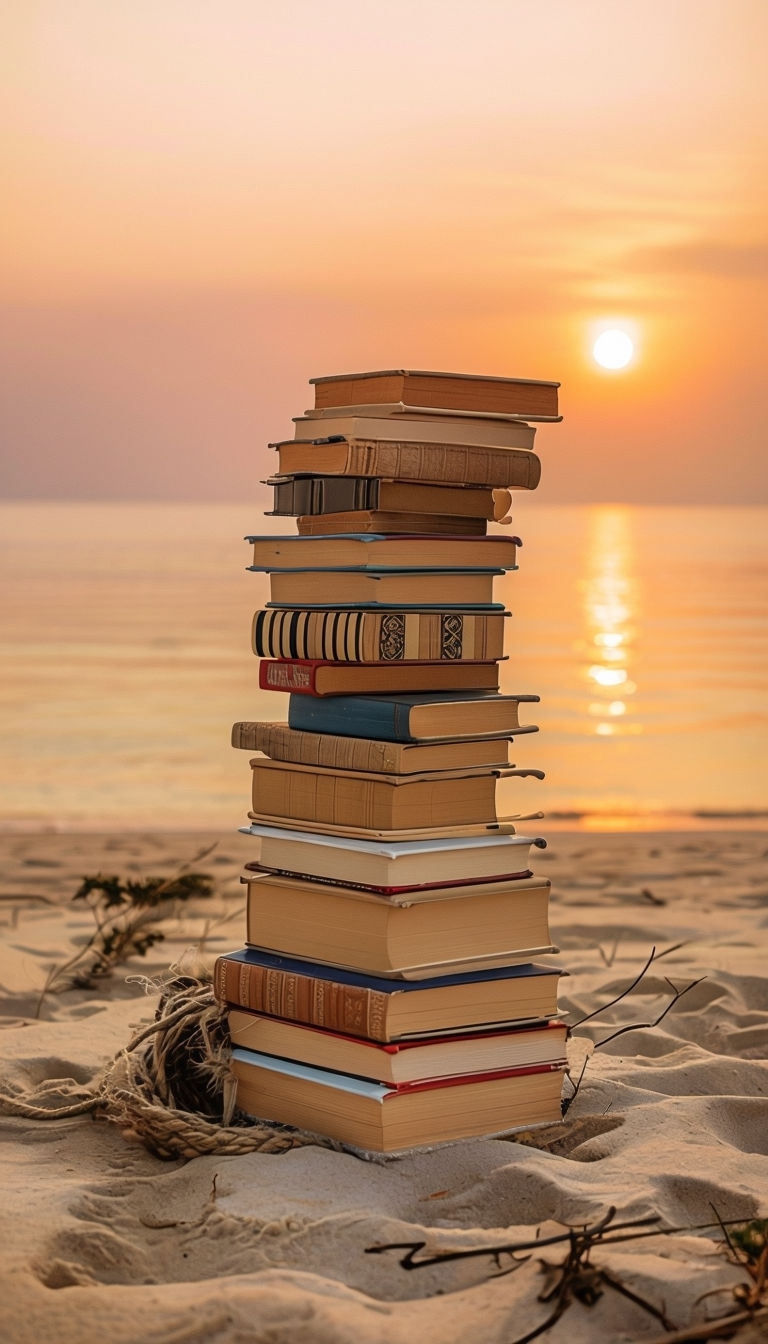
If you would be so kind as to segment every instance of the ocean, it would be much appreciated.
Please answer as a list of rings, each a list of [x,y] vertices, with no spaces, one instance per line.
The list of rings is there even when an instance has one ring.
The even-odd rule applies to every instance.
[[[2,632],[0,825],[6,828],[225,828],[243,824],[249,804],[248,754],[229,747],[230,725],[237,719],[285,719],[287,697],[258,689],[257,664],[249,645],[251,613],[268,599],[266,577],[247,572],[246,532],[293,532],[292,519],[264,519],[259,505],[13,502],[0,505],[0,592]],[[502,804],[514,785],[514,808],[546,813],[539,826],[601,828],[764,826],[768,820],[768,508],[540,506],[534,496],[518,496],[512,530],[523,538],[518,570],[496,581],[495,596],[510,609],[501,689],[541,696],[522,716],[541,730],[516,739],[516,764],[545,770],[546,780],[501,783]]]

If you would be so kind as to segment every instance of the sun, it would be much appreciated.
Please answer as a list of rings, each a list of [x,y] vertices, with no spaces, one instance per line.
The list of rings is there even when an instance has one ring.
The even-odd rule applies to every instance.
[[[625,331],[618,329],[608,329],[601,332],[594,343],[592,352],[595,360],[602,368],[609,370],[616,370],[624,368],[629,364],[634,354],[634,344],[631,338]]]

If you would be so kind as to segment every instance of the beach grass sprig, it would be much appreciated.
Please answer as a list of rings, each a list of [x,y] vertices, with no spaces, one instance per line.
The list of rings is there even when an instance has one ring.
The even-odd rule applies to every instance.
[[[47,995],[70,989],[93,989],[119,965],[134,956],[145,956],[154,945],[164,940],[165,934],[159,926],[163,920],[176,915],[179,903],[186,905],[191,899],[210,898],[215,893],[211,875],[191,868],[212,853],[215,844],[201,850],[169,877],[123,878],[117,875],[85,875],[71,901],[88,905],[95,919],[95,929],[84,945],[65,962],[50,969],[37,1004],[37,1017]]]

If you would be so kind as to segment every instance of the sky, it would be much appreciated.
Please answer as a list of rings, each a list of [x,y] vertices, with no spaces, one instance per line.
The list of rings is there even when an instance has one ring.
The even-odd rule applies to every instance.
[[[0,225],[0,491],[6,498],[235,500],[255,497],[272,464],[266,442],[292,436],[291,418],[311,404],[310,377],[365,369],[410,367],[560,380],[564,422],[539,431],[544,502],[760,503],[768,500],[768,454],[764,453],[768,162],[768,4],[754,0],[280,0],[6,0],[0,22],[0,148],[4,203]],[[605,372],[591,356],[598,331],[615,326],[633,335],[636,355],[624,371]]]

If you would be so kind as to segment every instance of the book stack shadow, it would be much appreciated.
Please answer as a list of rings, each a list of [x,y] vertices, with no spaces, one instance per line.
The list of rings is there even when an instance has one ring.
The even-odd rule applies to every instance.
[[[493,1134],[559,1121],[566,1033],[557,1011],[558,965],[539,959],[553,953],[548,922],[549,882],[532,871],[533,855],[546,843],[524,825],[535,768],[518,768],[510,758],[515,739],[537,731],[526,719],[536,695],[499,689],[508,613],[494,597],[494,581],[517,566],[518,539],[487,523],[508,523],[512,489],[534,489],[540,476],[531,420],[557,420],[557,383],[387,370],[314,380],[316,406],[296,419],[295,439],[277,444],[273,514],[297,518],[297,535],[251,536],[252,569],[269,574],[270,601],[253,617],[252,640],[261,688],[289,693],[287,722],[237,722],[232,745],[251,752],[252,804],[246,831],[254,836],[254,860],[245,866],[246,947],[217,958],[214,975],[215,996],[228,1006],[238,1107],[264,1120],[287,1123],[375,1153]],[[516,789],[520,812],[503,816],[498,797]]]

